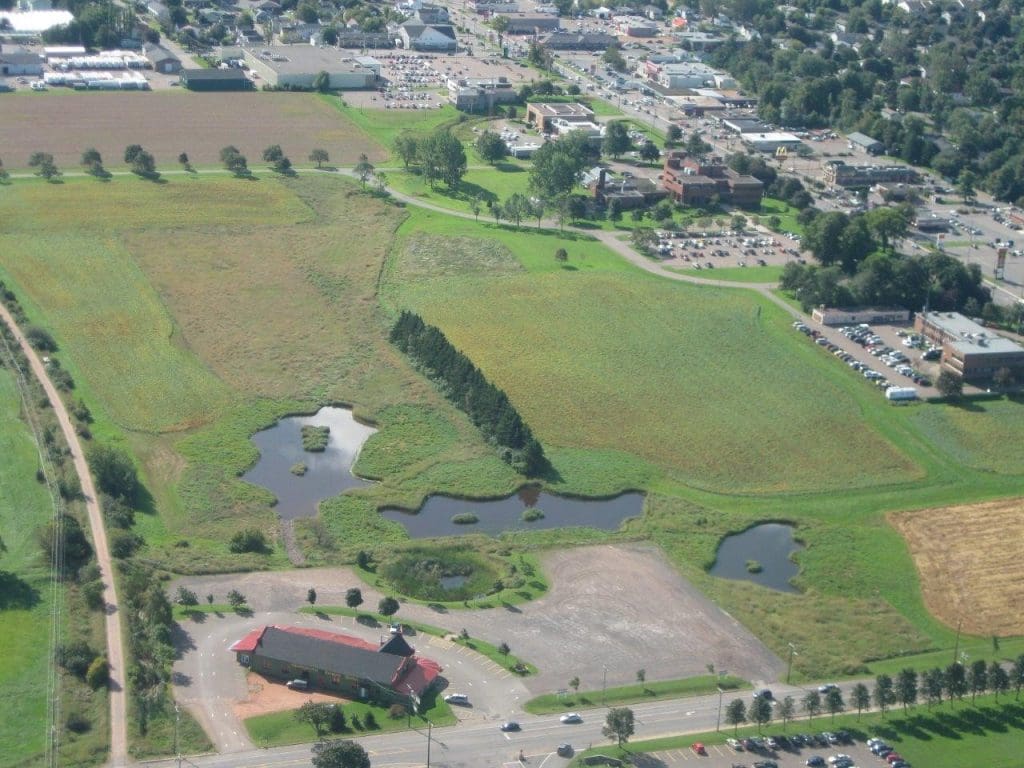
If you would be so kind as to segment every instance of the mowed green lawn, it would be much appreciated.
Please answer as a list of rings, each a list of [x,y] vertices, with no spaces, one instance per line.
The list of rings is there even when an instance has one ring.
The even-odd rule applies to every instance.
[[[35,481],[35,472],[39,465],[38,453],[31,433],[19,417],[21,402],[12,374],[0,367],[0,526],[0,535],[7,549],[0,553],[0,649],[0,697],[3,701],[3,715],[0,719],[0,766],[13,766],[38,758],[45,748],[47,735],[46,712],[46,685],[49,656],[50,618],[53,604],[48,567],[36,542],[35,531],[52,517],[52,505],[46,486]]]
[[[919,473],[915,466],[860,418],[861,408],[873,406],[837,385],[836,373],[824,368],[825,359],[793,335],[784,314],[748,293],[674,284],[621,268],[565,271],[551,258],[544,273],[425,277],[396,288],[402,302],[438,325],[509,395],[546,446],[619,450],[638,456],[688,485],[727,491],[786,491],[847,487],[907,480]],[[518,250],[532,250],[528,265],[539,257],[540,242],[520,242]],[[419,233],[416,216],[405,226]],[[604,250],[596,244],[586,245],[589,252]]]
[[[913,409],[912,421],[931,441],[948,453],[958,462],[981,471],[1018,475],[1024,473],[1024,442],[1020,438],[1024,428],[1024,400],[1014,399],[974,402],[951,406],[931,405]]]

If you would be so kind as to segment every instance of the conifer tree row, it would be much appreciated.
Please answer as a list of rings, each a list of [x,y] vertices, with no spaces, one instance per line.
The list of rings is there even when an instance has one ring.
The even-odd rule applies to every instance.
[[[404,310],[390,332],[390,341],[414,361],[425,375],[437,384],[445,396],[468,415],[487,440],[498,447],[501,457],[518,471],[528,476],[540,475],[546,468],[547,462],[541,446],[503,391],[488,381],[481,371],[462,353],[454,347],[437,327],[427,324],[415,313]]]

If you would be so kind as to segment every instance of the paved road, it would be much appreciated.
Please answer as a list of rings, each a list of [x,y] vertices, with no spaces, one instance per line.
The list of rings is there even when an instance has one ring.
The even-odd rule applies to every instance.
[[[124,652],[117,598],[112,566],[101,509],[91,475],[72,421],[61,397],[50,379],[41,359],[29,343],[6,307],[0,303],[0,317],[8,325],[27,358],[34,374],[44,388],[70,450],[86,504],[96,556],[104,586],[103,598],[106,606],[105,627],[110,677],[109,689],[111,734],[110,765],[119,766],[127,764],[127,726]]]

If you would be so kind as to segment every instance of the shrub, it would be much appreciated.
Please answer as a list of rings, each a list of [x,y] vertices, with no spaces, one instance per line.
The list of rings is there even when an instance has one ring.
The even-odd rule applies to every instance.
[[[84,715],[80,713],[74,712],[69,714],[65,722],[66,728],[73,733],[78,734],[83,734],[91,730],[92,724],[90,720]]]
[[[183,606],[196,606],[199,602],[197,594],[193,591],[188,589],[183,586],[180,586],[177,595],[177,603]]]
[[[236,589],[232,589],[227,595],[227,599],[230,605],[235,608],[238,608],[246,604],[247,601],[245,596]]]
[[[346,718],[341,706],[335,704],[332,709],[329,721],[329,727],[332,733],[339,733],[345,730],[347,726]]]
[[[291,466],[290,471],[293,475],[300,476],[300,477],[305,475],[308,469],[306,464],[302,462],[299,462]]]
[[[398,703],[394,703],[389,707],[388,714],[389,718],[396,720],[400,719],[406,716],[407,712],[405,705]]]
[[[107,661],[105,657],[100,656],[95,658],[90,665],[86,673],[85,682],[91,689],[96,690],[106,685],[109,679],[109,669]]]
[[[746,563],[746,569],[748,573],[754,574],[759,573],[763,571],[763,566],[759,561],[755,560],[748,560]]]
[[[374,713],[371,711],[367,711],[364,716],[364,724],[366,729],[370,730],[374,730],[380,728],[377,722]]]
[[[122,559],[131,557],[144,543],[144,539],[139,535],[131,531],[117,530],[110,533],[110,550],[112,555],[116,558]]]
[[[531,522],[543,519],[545,516],[541,510],[534,508],[528,508],[522,512],[522,520],[525,522]]]
[[[304,450],[310,452],[322,452],[326,449],[329,439],[330,429],[326,426],[320,426],[306,425],[301,428],[302,441]]]
[[[70,644],[59,646],[56,652],[57,662],[64,670],[80,679],[84,679],[92,661],[96,658],[95,651],[84,641],[76,641]]]
[[[364,727],[362,722],[357,714],[353,714],[351,718],[351,724],[353,729],[358,730],[363,730]]]
[[[50,332],[45,329],[35,325],[30,325],[25,330],[25,337],[34,348],[43,352],[55,352],[58,348],[57,344]]]
[[[257,529],[246,529],[237,532],[232,536],[229,545],[230,552],[238,554],[250,552],[259,553],[263,553],[267,552],[269,548],[265,537],[263,533]]]
[[[102,610],[105,606],[105,602],[103,593],[104,587],[102,581],[98,579],[96,579],[83,583],[81,588],[83,597],[89,610]]]
[[[480,518],[474,513],[459,513],[451,517],[451,522],[458,525],[468,525],[478,523]]]

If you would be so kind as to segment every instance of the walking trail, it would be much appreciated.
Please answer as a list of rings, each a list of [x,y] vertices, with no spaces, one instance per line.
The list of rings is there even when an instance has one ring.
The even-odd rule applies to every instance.
[[[109,765],[122,766],[127,765],[127,727],[124,650],[113,571],[102,515],[93,481],[77,434],[66,407],[36,351],[32,348],[6,306],[0,303],[0,316],[10,329],[29,362],[34,374],[43,387],[52,408],[57,417],[66,442],[69,446],[86,504],[95,552],[104,586],[105,624],[108,663],[110,668],[109,689],[111,736]]]

